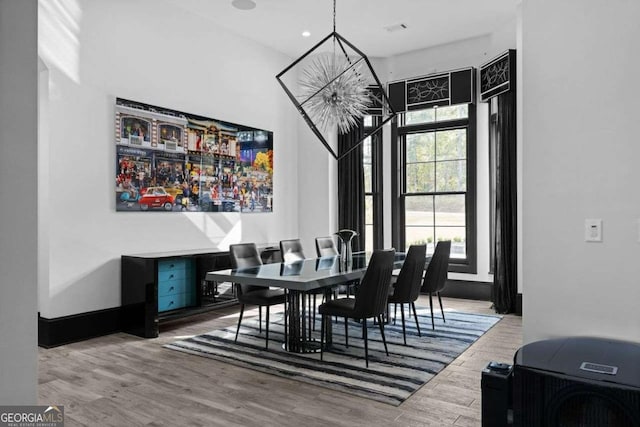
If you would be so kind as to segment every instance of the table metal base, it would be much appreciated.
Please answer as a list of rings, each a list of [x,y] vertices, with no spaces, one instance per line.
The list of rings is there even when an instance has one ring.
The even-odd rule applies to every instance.
[[[301,340],[295,348],[297,353],[319,353],[321,350],[321,343],[319,339],[313,338],[311,340],[307,339]],[[289,349],[288,343],[283,343],[282,346],[283,349],[290,352],[295,352]]]
[[[312,353],[320,351],[320,340],[312,337],[313,326],[307,318],[314,310],[306,304],[307,293],[293,290],[287,290],[286,294],[287,302],[287,312],[286,314],[288,322],[287,341],[283,346],[285,350],[296,353]],[[332,341],[332,335],[330,329],[327,329],[325,339],[325,345],[330,348]],[[331,293],[329,289],[325,293],[325,299],[331,299]]]

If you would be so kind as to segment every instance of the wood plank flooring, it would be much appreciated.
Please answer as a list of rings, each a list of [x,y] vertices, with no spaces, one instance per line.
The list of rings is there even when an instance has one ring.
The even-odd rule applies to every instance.
[[[65,405],[66,426],[298,426],[475,426],[480,426],[481,398],[481,370],[492,360],[511,362],[514,353],[521,345],[521,318],[510,314],[505,317],[458,358],[401,405],[397,407],[238,367],[213,360],[164,349],[162,345],[182,337],[193,335],[236,324],[239,307],[231,307],[161,326],[160,338],[144,339],[120,333],[55,348],[39,350],[39,403]],[[468,312],[492,314],[489,302],[442,298],[445,308]],[[421,296],[418,305],[428,306],[428,299]],[[256,309],[245,315],[258,315]]]

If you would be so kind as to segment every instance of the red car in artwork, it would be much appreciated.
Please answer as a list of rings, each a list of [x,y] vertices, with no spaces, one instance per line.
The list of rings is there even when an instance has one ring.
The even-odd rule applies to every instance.
[[[151,208],[159,208],[161,207],[168,211],[172,211],[174,204],[174,197],[166,192],[163,187],[148,187],[144,193],[138,201],[141,210],[145,211]]]

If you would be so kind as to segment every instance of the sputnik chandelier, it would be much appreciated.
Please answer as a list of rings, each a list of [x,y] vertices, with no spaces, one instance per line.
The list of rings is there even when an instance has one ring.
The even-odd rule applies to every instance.
[[[299,84],[302,90],[302,96],[306,101],[305,109],[318,125],[324,130],[329,130],[333,124],[337,125],[339,132],[344,134],[357,124],[358,120],[366,114],[370,101],[367,82],[362,78],[361,63],[355,65],[349,70],[350,63],[345,57],[328,54],[322,54],[310,60],[309,66],[303,69]]]
[[[322,132],[332,132],[336,130],[341,134],[347,133],[362,120],[365,115],[372,114],[381,116],[381,120],[376,121],[377,127],[370,133],[375,133],[395,115],[387,96],[367,57],[352,44],[336,32],[336,0],[333,0],[333,31],[312,48],[277,75],[277,79],[308,125],[335,159],[339,159],[347,155],[366,139],[366,134],[348,149],[338,154],[325,139]],[[288,75],[293,75],[297,82],[297,94],[282,81]]]

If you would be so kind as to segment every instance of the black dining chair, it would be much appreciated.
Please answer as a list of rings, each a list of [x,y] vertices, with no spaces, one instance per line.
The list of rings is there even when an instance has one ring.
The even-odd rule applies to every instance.
[[[318,258],[323,257],[338,256],[339,254],[333,237],[329,236],[325,237],[317,237],[315,240],[316,247],[316,251]],[[357,280],[343,285],[339,285],[337,289],[334,292],[335,295],[342,293],[346,294],[348,297],[351,293],[351,287],[357,285],[358,281]]]
[[[306,258],[304,254],[302,245],[300,239],[280,240],[280,249],[282,258],[285,263],[288,263],[303,260]],[[309,316],[309,332],[315,329],[316,299],[316,295],[323,293],[323,289],[316,289],[307,292],[308,298],[308,306],[312,316]]]
[[[242,284],[239,284],[237,288],[237,297],[241,307],[234,343],[237,342],[239,331],[243,316],[245,305],[255,305],[259,306],[260,314],[259,320],[260,332],[262,327],[261,310],[264,305],[266,308],[266,321],[265,325],[266,337],[266,341],[265,348],[268,348],[269,336],[269,308],[274,305],[284,304],[286,299],[284,290],[280,289],[271,289],[266,287]],[[232,268],[237,270],[245,268],[254,267],[262,265],[262,260],[255,244],[252,243],[230,245],[229,250]],[[286,304],[285,306],[285,324],[284,328],[285,332],[285,343],[286,341],[287,327]]]
[[[451,247],[451,241],[440,241],[437,244],[432,257],[427,268],[421,290],[422,293],[428,293],[430,305],[432,325],[432,329],[435,329],[432,295],[437,294],[441,310],[443,322],[446,322],[444,314],[440,292],[446,286]]]
[[[334,256],[338,255],[338,251],[335,244],[333,237],[318,237],[315,239],[316,251],[318,258],[323,257]]]
[[[305,258],[302,245],[300,239],[289,239],[280,241],[280,248],[282,260],[285,262],[290,262],[295,261],[304,260]]]
[[[368,352],[367,319],[372,318],[377,319],[387,356],[388,351],[384,333],[383,316],[386,310],[388,289],[393,269],[395,254],[395,249],[374,251],[364,276],[357,290],[354,298],[340,298],[325,302],[319,306],[318,311],[322,315],[321,328],[321,352],[320,357],[322,361],[326,327],[330,327],[331,322],[326,322],[329,316],[345,317],[345,344],[348,348],[348,318],[358,319],[362,321],[362,332],[364,341],[365,357],[366,366],[368,367]]]
[[[412,308],[419,337],[421,334],[417,314],[415,307],[415,302],[420,294],[426,257],[426,245],[413,245],[410,246],[401,269],[398,275],[393,289],[393,293],[388,297],[388,304],[400,304],[404,345],[407,345],[406,338],[406,328],[405,321],[404,304],[409,304],[409,316]]]

